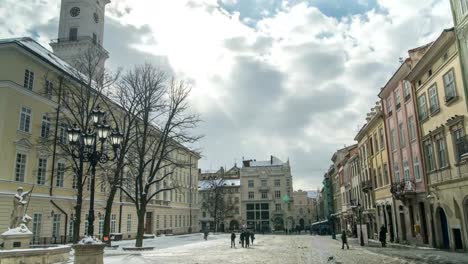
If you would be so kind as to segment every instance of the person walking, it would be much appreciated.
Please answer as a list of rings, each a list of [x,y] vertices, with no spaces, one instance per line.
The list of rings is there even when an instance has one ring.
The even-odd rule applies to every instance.
[[[249,248],[250,244],[250,233],[251,232],[247,231],[245,233],[245,244],[246,242],[245,247],[248,248]]]
[[[206,229],[204,232],[204,238],[206,241],[208,236],[208,232]]]
[[[347,240],[347,235],[345,229],[344,231],[343,229],[341,238],[342,242],[342,249],[344,249],[344,245],[346,244],[348,250],[349,248],[349,246]]]
[[[252,246],[254,244],[255,236],[253,232],[250,234]]]
[[[236,234],[233,232],[232,231],[231,238],[231,249],[232,247],[236,248],[235,242]]]
[[[379,234],[379,239],[382,245],[382,247],[386,247],[386,236],[387,230],[385,226],[383,225],[382,224]]]
[[[240,239],[243,249],[244,247],[245,232],[243,231],[241,231],[240,235]]]

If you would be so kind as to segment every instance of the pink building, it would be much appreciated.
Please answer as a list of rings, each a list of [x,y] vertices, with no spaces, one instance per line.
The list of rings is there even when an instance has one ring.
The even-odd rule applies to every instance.
[[[392,182],[391,192],[395,200],[394,214],[396,240],[400,242],[406,241],[415,244],[428,244],[429,223],[427,222],[424,201],[426,197],[426,186],[421,151],[417,112],[415,106],[416,101],[414,92],[411,87],[411,83],[405,80],[412,67],[424,53],[428,49],[428,45],[408,51],[410,58],[406,59],[383,88],[379,94],[379,96],[382,100],[387,138],[387,146]]]

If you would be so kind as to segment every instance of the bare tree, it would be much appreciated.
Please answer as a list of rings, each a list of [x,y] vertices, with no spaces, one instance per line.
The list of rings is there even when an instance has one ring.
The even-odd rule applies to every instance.
[[[79,58],[75,59],[74,68],[64,64],[60,73],[53,72],[47,73],[45,77],[45,91],[46,96],[55,98],[58,104],[55,112],[50,114],[55,122],[54,127],[50,131],[54,134],[41,142],[41,143],[50,147],[53,154],[52,161],[52,171],[50,179],[50,193],[52,196],[53,186],[58,186],[54,182],[54,178],[56,174],[55,162],[59,159],[65,159],[68,163],[66,170],[72,173],[74,187],[76,191],[76,202],[73,220],[73,242],[77,243],[80,237],[80,230],[83,200],[83,187],[86,181],[86,176],[89,169],[83,157],[73,157],[77,152],[76,148],[68,144],[67,139],[67,128],[76,125],[83,133],[94,127],[91,118],[91,112],[100,104],[106,100],[105,95],[111,88],[118,78],[119,72],[111,73],[101,68],[100,63],[107,55],[103,50],[91,45],[90,47],[82,51]],[[91,220],[94,220],[94,216],[89,216]]]
[[[227,186],[226,180],[222,178],[212,178],[207,180],[203,181],[202,186],[202,209],[206,210],[213,219],[214,224],[215,228],[215,232],[218,232],[220,225],[229,214],[234,212],[236,207],[232,200],[232,196],[229,195],[229,186]]]
[[[134,125],[129,128],[132,136],[132,145],[127,154],[126,183],[121,185],[122,190],[135,206],[137,212],[138,222],[136,241],[135,247],[142,247],[143,241],[145,217],[148,203],[159,193],[171,191],[179,187],[177,180],[173,177],[175,169],[191,166],[176,159],[176,152],[188,152],[184,145],[196,142],[201,137],[192,135],[190,131],[195,128],[200,121],[198,115],[190,113],[190,108],[188,104],[188,97],[192,89],[182,81],[168,80],[162,71],[150,64],[138,65],[126,73],[118,87],[121,107],[126,111],[138,117],[135,121]]]

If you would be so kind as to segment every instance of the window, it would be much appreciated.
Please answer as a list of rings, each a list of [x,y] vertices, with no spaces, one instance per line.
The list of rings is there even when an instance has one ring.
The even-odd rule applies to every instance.
[[[46,115],[48,114],[44,114],[42,117],[41,130],[41,134],[39,135],[43,138],[48,138],[50,131],[50,127],[51,123],[50,118]]]
[[[60,236],[60,229],[61,215],[59,214],[54,214],[53,217],[52,237],[55,238],[59,238]]]
[[[65,164],[61,162],[58,162],[57,165],[56,185],[56,187],[63,187],[64,180],[65,168]]]
[[[103,234],[104,220],[104,216],[102,215],[99,216],[98,229],[98,234],[101,235]]]
[[[71,239],[73,237],[74,229],[74,223],[76,220],[73,213],[71,214],[70,215],[70,221],[67,223],[69,224],[68,229],[69,238]]]
[[[25,132],[30,133],[31,131],[31,116],[32,112],[30,108],[24,107],[22,107],[21,110],[20,119],[19,130]]]
[[[175,224],[174,222],[174,227],[178,227],[178,220],[177,222],[178,218],[177,215],[174,215],[175,220],[174,218],[174,220]]]
[[[78,28],[70,28],[69,31],[69,41],[77,41],[78,37]]]
[[[172,219],[172,215],[170,215],[169,218],[169,228],[172,228],[172,222],[173,224]]]
[[[460,161],[461,159],[461,155],[464,154],[463,151],[459,151],[462,150],[459,145],[464,143],[462,142],[464,141],[460,141],[464,134],[463,127],[460,123],[459,125],[453,128],[452,129],[452,139],[454,143],[454,147],[456,159],[456,161]]]
[[[281,198],[281,192],[278,190],[276,190],[275,193],[275,198]]]
[[[436,137],[437,151],[438,159],[440,168],[443,168],[448,166],[448,163],[446,153],[446,148],[445,141],[443,137],[443,135],[438,135],[437,139]]]
[[[275,204],[275,210],[277,211],[281,211],[281,204]]]
[[[17,154],[16,158],[15,173],[15,181],[24,182],[26,166],[26,162],[27,158],[26,154],[18,153]]]
[[[432,69],[429,69],[428,72],[428,77],[431,77],[432,75]]]
[[[425,145],[425,150],[427,170],[430,171],[436,170],[435,169],[435,168],[433,152],[431,141],[427,140],[429,141],[426,141],[424,145]]]
[[[290,180],[288,179],[286,179],[286,186],[289,187],[290,185]]]
[[[400,182],[400,175],[398,163],[395,163],[394,167],[395,181],[396,182]]]
[[[42,217],[42,214],[38,213],[34,213],[33,216],[32,226],[33,240],[34,242],[39,241],[39,240],[41,236]]]
[[[396,148],[395,135],[395,130],[392,128],[390,131],[391,148],[393,150],[397,149]]]
[[[400,108],[401,104],[400,90],[398,89],[396,90],[395,91],[395,105],[396,103],[395,107],[397,111]]]
[[[275,179],[274,181],[275,187],[280,187],[281,185],[281,180],[279,179]]]
[[[399,129],[400,146],[400,147],[404,147],[406,143],[404,132],[403,124],[401,121],[398,125]]]
[[[132,216],[131,214],[127,214],[127,221],[126,228],[126,232],[129,233],[131,232],[132,222]]]
[[[428,89],[429,98],[430,110],[431,114],[432,114],[436,113],[439,109],[439,104],[437,94],[437,88],[435,84]]]
[[[31,71],[26,69],[25,71],[24,82],[24,87],[30,89],[28,90],[33,90],[34,78],[34,72]]]
[[[75,171],[73,174],[72,181],[72,187],[73,189],[77,189],[77,181],[78,183],[77,179],[77,175]]]
[[[414,118],[413,116],[410,116],[408,119],[409,132],[410,140],[411,141],[415,140],[416,138],[416,130]]]
[[[455,98],[456,94],[456,88],[455,84],[454,75],[453,69],[452,69],[443,76],[444,87],[445,91],[445,100],[446,102],[451,100],[451,99]]]
[[[385,185],[389,184],[388,169],[387,164],[384,164],[383,171],[384,169],[384,179]]]
[[[261,186],[263,187],[267,187],[267,180],[265,179],[261,179]]]
[[[115,214],[111,214],[110,232],[113,233],[115,233],[116,221],[116,216]]]
[[[88,233],[89,222],[88,219],[88,214],[85,215],[84,228],[84,235],[87,235]]]
[[[387,100],[387,111],[388,115],[391,115],[392,111],[392,99],[390,96]]]
[[[422,94],[422,95],[418,97],[418,104],[419,116],[420,120],[424,120],[428,117],[427,113],[426,98],[425,94]]]
[[[418,157],[416,157],[418,156],[414,157],[414,165],[413,163],[414,169],[413,167],[414,171],[415,179],[418,180],[422,179],[421,178],[420,171],[420,166]]]
[[[409,100],[410,98],[411,85],[409,81],[404,81],[404,95],[405,101]]]
[[[97,44],[97,37],[96,33],[93,33],[93,44]]]
[[[460,5],[460,9],[462,16],[467,14],[468,12],[468,0],[463,0],[459,1]]]
[[[59,137],[59,143],[62,144],[67,144],[68,135],[67,134],[67,124],[63,123],[60,124]]]
[[[268,192],[262,192],[261,195],[262,199],[267,199],[268,198],[267,193]]]
[[[43,158],[39,158],[38,161],[37,178],[37,184],[41,185],[45,184],[46,171],[47,165],[47,159]]]
[[[167,226],[167,217],[168,216],[164,215],[163,220],[164,230]],[[203,212],[204,214],[206,213],[204,212]],[[204,215],[203,217],[205,217]]]
[[[248,180],[248,187],[250,188],[254,187],[254,180]]]
[[[254,192],[248,192],[248,199],[254,199]]]
[[[379,128],[380,148],[382,151],[385,147],[385,143],[384,136],[383,128]]]
[[[405,181],[409,181],[410,180],[410,176],[409,165],[407,160],[405,160],[403,161],[404,177]]]
[[[50,99],[52,98],[53,90],[53,82],[52,82],[48,80],[46,80],[45,83],[45,94],[46,98]]]
[[[159,229],[160,227],[160,216],[158,215],[156,215],[156,228]]]

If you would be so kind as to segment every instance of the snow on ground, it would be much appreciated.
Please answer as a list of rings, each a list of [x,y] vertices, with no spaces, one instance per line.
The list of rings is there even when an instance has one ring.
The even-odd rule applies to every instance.
[[[342,250],[339,242],[326,237],[303,235],[257,235],[254,245],[249,248],[241,248],[236,239],[236,249],[230,249],[230,234],[209,235],[208,241],[203,240],[202,234],[193,234],[180,236],[160,237],[144,240],[144,246],[154,246],[155,250],[139,252],[128,252],[121,249],[113,250],[106,250],[104,264],[129,263],[133,264],[162,263],[166,264],[177,263],[214,263],[219,264],[242,263],[254,264],[259,263],[277,264],[322,263],[374,263],[378,264],[387,263],[402,263],[401,259],[370,252],[360,247],[352,245],[350,250]],[[121,241],[113,243],[121,246],[133,246],[134,240],[130,241]]]

